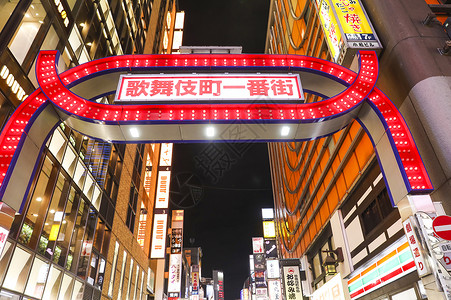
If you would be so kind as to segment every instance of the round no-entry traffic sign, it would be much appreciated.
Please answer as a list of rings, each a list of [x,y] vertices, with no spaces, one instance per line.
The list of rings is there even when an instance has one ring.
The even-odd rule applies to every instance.
[[[451,216],[443,215],[441,216],[437,216],[433,221],[432,226],[435,233],[441,238],[451,241]]]

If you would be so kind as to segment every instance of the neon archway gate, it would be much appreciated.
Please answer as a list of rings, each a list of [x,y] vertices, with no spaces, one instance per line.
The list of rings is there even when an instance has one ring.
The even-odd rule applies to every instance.
[[[36,64],[36,74],[40,87],[19,106],[8,121],[0,136],[0,196],[2,201],[17,211],[21,211],[39,158],[46,141],[57,125],[61,122],[86,135],[112,142],[123,142],[204,141],[209,139],[204,136],[205,124],[212,124],[220,131],[226,129],[233,134],[220,136],[222,141],[281,141],[308,140],[328,135],[341,129],[355,119],[364,127],[373,142],[384,177],[392,199],[395,204],[408,194],[419,194],[432,192],[432,185],[409,130],[397,108],[375,85],[378,73],[377,57],[374,52],[363,51],[359,53],[360,68],[357,74],[339,65],[313,57],[290,55],[131,55],[109,57],[89,62],[58,74],[56,66],[58,51],[41,51]],[[244,104],[178,104],[112,105],[102,104],[89,100],[115,92],[120,74],[135,73],[158,73],[170,71],[183,73],[234,72],[272,72],[299,73],[305,91],[322,96],[325,100],[319,102],[303,104],[280,104],[266,103]],[[282,126],[290,127],[290,135],[281,137],[279,133]],[[129,133],[131,128],[140,127],[141,136],[137,137]],[[239,129],[243,125],[252,129],[252,134]]]

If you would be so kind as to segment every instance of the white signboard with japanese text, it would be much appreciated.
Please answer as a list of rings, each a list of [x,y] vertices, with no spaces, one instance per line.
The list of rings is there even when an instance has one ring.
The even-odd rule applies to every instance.
[[[262,101],[285,100],[298,101],[304,99],[302,87],[298,74],[200,74],[189,75],[169,74],[153,74],[151,75],[121,75],[119,82],[115,101],[127,101],[131,102],[154,101],[194,101],[217,100],[230,100],[234,101],[245,100]]]
[[[302,300],[303,298],[301,288],[301,282],[300,277],[299,266],[283,266],[283,272],[284,286],[286,297],[285,299],[296,300]]]
[[[172,160],[173,144],[171,143],[162,143],[161,146],[160,158],[160,162],[159,165],[162,166],[171,166]]]
[[[253,237],[252,239],[253,253],[255,254],[264,253],[264,239],[261,237]]]
[[[168,286],[168,292],[173,293],[177,293],[181,291],[181,270],[182,254],[171,254],[169,259]]]
[[[151,258],[165,258],[166,242],[167,222],[168,216],[167,214],[154,214],[153,228],[152,235],[151,254]]]
[[[322,286],[316,290],[315,291],[312,296],[312,300],[345,300],[342,281],[340,273],[338,273],[333,277],[329,280]]]
[[[282,300],[282,291],[281,284],[279,279],[275,280],[268,280],[268,292],[269,300]]]
[[[155,204],[155,208],[168,208],[169,198],[169,190],[171,171],[159,171],[158,175],[157,188]]]
[[[276,259],[268,259],[267,261],[266,259],[267,269],[267,278],[269,279],[273,279],[280,278],[280,276],[279,261]]]
[[[419,243],[419,241],[415,233],[414,228],[410,219],[406,219],[403,223],[404,230],[406,234],[409,245],[412,252],[415,263],[418,273],[420,277],[424,276],[430,273],[430,271],[423,255],[422,247]]]

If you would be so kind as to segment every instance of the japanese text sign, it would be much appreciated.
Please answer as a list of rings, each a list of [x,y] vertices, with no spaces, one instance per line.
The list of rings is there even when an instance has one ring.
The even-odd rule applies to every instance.
[[[165,258],[166,243],[167,223],[168,214],[155,214],[153,222],[152,240],[151,251],[151,258]]]
[[[356,40],[375,40],[375,36],[363,10],[358,0],[332,0],[339,21],[343,29],[343,31],[347,39]]]
[[[312,296],[312,300],[322,300],[329,299],[340,300],[344,300],[345,298],[344,294],[342,281],[340,273],[338,273],[333,277],[329,280],[322,286],[316,290],[315,291]]]
[[[299,300],[303,299],[301,288],[301,282],[300,277],[299,266],[283,266],[283,274],[285,290],[286,295],[286,299]]]
[[[182,254],[171,254],[169,260],[169,265],[168,286],[168,292],[180,292],[181,290],[181,270],[182,258]]]
[[[169,189],[171,172],[169,171],[159,171],[158,176],[158,180],[156,198],[155,208],[168,208],[169,200]]]
[[[409,244],[417,269],[418,273],[420,277],[426,275],[430,273],[428,269],[424,258],[422,252],[422,248],[417,237],[415,233],[414,228],[410,219],[406,219],[403,223],[404,230],[408,240]]]
[[[247,101],[266,101],[281,100],[296,101],[303,100],[303,92],[298,74],[266,74],[256,75],[234,74],[182,75],[166,74],[164,75],[122,75],[119,81],[116,97],[116,101],[129,101],[133,102],[152,101],[160,102],[169,101],[195,101],[218,100]]]

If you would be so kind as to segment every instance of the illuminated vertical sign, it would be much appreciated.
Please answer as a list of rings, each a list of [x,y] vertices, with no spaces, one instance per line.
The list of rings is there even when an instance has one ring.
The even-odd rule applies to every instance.
[[[182,258],[182,254],[171,254],[169,260],[169,264],[168,289],[168,293],[180,293],[181,289],[181,270]]]
[[[268,280],[268,292],[269,300],[282,300],[282,291],[281,284],[279,279],[275,279],[277,280]]]
[[[253,253],[256,254],[260,253],[264,253],[264,239],[261,237],[253,237],[252,240]]]
[[[337,62],[343,42],[340,29],[338,23],[335,18],[332,8],[327,0],[323,0],[318,3],[318,8],[320,20],[324,30],[324,34],[332,56],[333,60]]]
[[[144,246],[145,237],[147,222],[147,211],[143,208],[141,208],[141,211],[139,219],[138,228],[137,240],[142,249]]]
[[[198,295],[199,293],[199,284],[200,280],[199,275],[199,265],[194,265],[191,267],[192,281],[192,295]]]
[[[263,234],[264,238],[275,238],[276,234],[275,232],[275,228],[274,221],[263,221]]]
[[[286,297],[285,299],[300,300],[304,299],[303,298],[301,288],[301,282],[300,278],[299,265],[290,265],[286,266],[283,266],[283,274],[284,286]]]
[[[214,270],[213,271],[214,293],[214,300],[224,300],[224,275],[222,271]]]
[[[332,0],[335,13],[343,31],[344,36],[351,46],[361,48],[376,48],[380,47],[376,37],[364,10],[359,1],[360,0]]]
[[[368,18],[364,9],[358,0],[317,0],[316,2],[322,27],[334,62],[341,63],[349,63],[356,53],[357,49],[382,49],[382,46]]]
[[[173,143],[163,143],[161,144],[160,161],[160,166],[171,166],[172,162]]]
[[[148,196],[150,197],[151,184],[152,166],[152,160],[149,154],[147,154],[146,165],[144,181],[144,188]]]
[[[424,276],[430,273],[430,271],[424,257],[423,252],[424,252],[423,248],[420,244],[420,242],[414,231],[414,227],[411,222],[410,218],[403,222],[404,231],[405,231],[410,248],[411,249],[417,270],[420,277]]]
[[[280,278],[279,262],[277,259],[273,259],[271,260],[266,260],[267,270],[267,278],[270,279],[276,279]]]
[[[151,257],[152,258],[165,258],[166,238],[167,226],[167,222],[168,214],[154,214],[154,224],[152,234]]]
[[[158,182],[157,186],[156,199],[155,208],[168,208],[169,194],[169,189],[171,172],[169,171],[159,171],[158,176]]]

